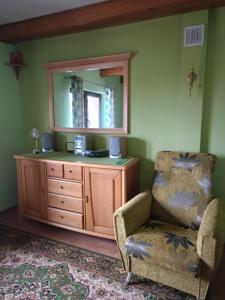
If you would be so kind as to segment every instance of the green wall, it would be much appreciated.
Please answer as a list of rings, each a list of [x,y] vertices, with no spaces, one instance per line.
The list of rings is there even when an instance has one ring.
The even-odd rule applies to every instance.
[[[180,59],[180,71],[178,91],[177,111],[176,122],[176,149],[183,151],[200,151],[201,133],[202,113],[204,89],[205,67],[207,43],[207,33],[206,35],[204,46],[192,47],[182,47]],[[207,31],[208,17],[208,11],[201,11],[201,12],[183,15],[183,27],[190,26],[197,24],[205,24],[206,29]],[[197,80],[194,84],[194,87],[191,94],[191,98],[189,95],[187,80],[187,75],[192,66],[197,75]]]
[[[130,66],[130,88],[129,129],[128,154],[142,157],[141,170],[141,188],[149,187],[152,175],[152,165],[156,152],[160,149],[176,149],[176,110],[178,98],[178,87],[183,36],[183,15],[169,17],[127,25],[81,33],[68,35],[52,38],[26,42],[19,45],[24,54],[24,61],[30,65],[22,71],[20,83],[20,97],[22,110],[23,130],[27,152],[32,149],[32,142],[28,134],[32,127],[36,126],[42,131],[49,130],[48,111],[47,72],[44,67],[47,62],[97,56],[131,51],[133,55]],[[57,139],[59,148],[63,148],[65,139],[72,140],[72,135],[60,134]],[[105,147],[106,143],[105,135],[101,135],[96,138],[96,147]]]
[[[133,55],[130,65],[130,86],[128,154],[142,158],[141,163],[140,176],[141,190],[150,187],[153,170],[153,161],[158,150],[165,150],[210,151],[219,155],[219,160],[221,164],[216,171],[216,191],[225,197],[225,189],[221,179],[224,148],[222,129],[225,110],[222,97],[225,70],[223,54],[224,46],[223,38],[225,33],[225,13],[224,8],[210,11],[210,14],[207,10],[187,14],[168,17],[120,26],[21,43],[18,47],[23,51],[25,62],[30,65],[23,69],[19,83],[23,135],[25,140],[26,151],[30,151],[32,147],[32,141],[28,134],[32,127],[36,126],[42,131],[49,131],[48,110],[47,72],[44,66],[47,62],[84,58],[131,51]],[[209,32],[209,38],[202,47],[189,48],[183,49],[183,30],[185,25],[205,24]],[[193,63],[194,56],[194,67],[198,74],[198,79],[193,90],[192,98],[188,97],[187,80],[187,74]],[[57,137],[57,145],[59,149],[63,149],[64,142],[73,140],[73,134],[59,133]],[[96,135],[96,147],[106,147],[108,135]]]
[[[215,196],[225,198],[225,185],[223,180],[225,171],[225,8],[221,8],[219,9],[215,9],[210,12],[209,19],[209,28],[208,41],[207,58],[204,103],[202,129],[202,137],[201,150],[204,151],[216,154],[218,158],[216,166],[214,181],[214,192]]]
[[[65,80],[65,73],[62,73],[58,72],[53,75],[54,106],[55,122],[55,126],[58,127],[71,127],[72,125],[72,116],[70,100],[70,90],[71,84],[69,79]]]
[[[0,132],[1,130],[0,139],[1,139],[0,146],[0,167],[1,171],[0,190],[0,211],[4,210],[16,204],[17,200],[16,177],[16,165],[13,157],[16,153],[21,152],[22,138],[20,115],[19,99],[18,84],[14,72],[11,67],[5,65],[5,63],[9,61],[9,53],[14,50],[14,47],[0,42]]]

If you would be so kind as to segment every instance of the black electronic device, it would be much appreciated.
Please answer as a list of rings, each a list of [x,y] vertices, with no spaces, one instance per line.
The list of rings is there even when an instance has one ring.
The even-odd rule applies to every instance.
[[[84,156],[91,157],[107,157],[109,156],[109,152],[108,150],[100,149],[98,150],[85,150],[84,152]]]

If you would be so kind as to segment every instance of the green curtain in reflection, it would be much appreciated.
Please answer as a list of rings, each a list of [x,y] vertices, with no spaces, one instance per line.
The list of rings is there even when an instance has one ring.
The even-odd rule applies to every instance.
[[[75,76],[71,76],[71,87],[70,91],[72,95],[72,119],[73,127],[76,128],[83,128],[84,126],[84,106],[83,87],[83,78],[81,77]]]
[[[113,88],[106,88],[105,94],[104,97],[104,114],[103,127],[106,128],[115,128],[115,107],[114,109],[115,103],[115,93]]]

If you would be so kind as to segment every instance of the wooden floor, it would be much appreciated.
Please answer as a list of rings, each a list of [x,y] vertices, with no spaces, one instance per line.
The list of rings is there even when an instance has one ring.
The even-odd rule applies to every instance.
[[[40,235],[49,238],[79,247],[91,250],[99,253],[118,258],[120,257],[115,241],[91,236],[84,234],[78,233],[49,225],[40,222],[27,219],[24,219],[22,223],[18,221],[16,209],[7,212],[7,213],[0,216],[0,223],[21,230],[34,234]]]
[[[103,254],[117,258],[119,258],[119,252],[116,245],[115,241],[95,237],[66,230],[56,227],[45,224],[40,223],[32,220],[26,219],[21,223],[17,217],[17,212],[15,208],[4,213],[0,213],[0,223],[21,230],[34,234],[40,235],[49,238],[70,244],[79,247],[97,252]],[[207,300],[225,300],[225,251],[219,268],[215,275],[210,288],[209,293]]]

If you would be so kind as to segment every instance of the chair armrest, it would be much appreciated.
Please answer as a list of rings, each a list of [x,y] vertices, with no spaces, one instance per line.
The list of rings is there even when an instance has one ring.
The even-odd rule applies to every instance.
[[[127,272],[131,272],[130,265],[130,261],[128,256],[126,255],[125,242],[128,236],[133,232],[140,227],[145,223],[146,223],[150,215],[150,211],[151,207],[152,199],[150,191],[148,192],[144,192],[139,194],[133,198],[115,212],[113,216],[114,227],[115,235],[117,243],[121,256],[124,268]]]
[[[218,199],[213,199],[208,205],[204,213],[201,225],[198,233],[197,242],[197,251],[199,256],[207,265],[213,272],[218,266],[222,255],[223,249],[223,244],[225,236],[225,201]]]
[[[139,194],[133,198],[124,205],[118,209],[117,210],[114,214],[113,217],[114,221],[115,231],[118,231],[118,226],[123,226],[120,229],[121,232],[121,229],[124,235],[124,238],[126,238],[133,232],[147,222],[148,218],[149,218],[152,200],[152,197],[150,191],[146,191]],[[118,223],[117,219],[120,219]]]

